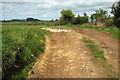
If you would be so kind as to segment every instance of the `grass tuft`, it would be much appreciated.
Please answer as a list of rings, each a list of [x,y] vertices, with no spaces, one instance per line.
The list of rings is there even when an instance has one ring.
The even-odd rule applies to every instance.
[[[83,36],[82,41],[88,43],[93,43],[91,44],[95,43],[91,40],[88,40],[84,37]]]
[[[84,38],[83,36],[82,41],[88,43],[86,46],[90,48],[91,51],[93,56],[94,56],[95,60],[97,58],[98,59],[99,58],[105,61],[106,61],[106,59],[103,54],[104,52],[100,50],[99,50],[98,46],[94,45],[94,42],[90,40],[87,40],[85,36]]]
[[[99,46],[97,46],[93,44],[88,44],[85,46],[89,47],[92,53],[95,58],[99,58],[105,61],[106,61],[106,59],[103,54],[103,51],[100,51],[98,47]]]

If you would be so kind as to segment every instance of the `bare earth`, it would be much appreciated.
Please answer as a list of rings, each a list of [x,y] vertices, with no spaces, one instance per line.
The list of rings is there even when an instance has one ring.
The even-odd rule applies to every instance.
[[[109,78],[112,73],[104,67],[102,66],[105,65],[110,64],[114,67],[111,69],[117,73],[118,73],[118,40],[114,38],[108,33],[91,29],[87,29],[72,28],[68,28],[64,29],[44,29],[53,32],[51,36],[46,36],[45,49],[44,53],[42,54],[33,67],[33,70],[28,72],[28,78]],[[101,63],[103,62],[99,61],[96,63],[91,60],[92,57],[90,49],[87,46],[86,48],[86,43],[81,40],[83,36],[95,42],[95,46],[96,44],[99,48],[99,49],[104,51],[104,55],[107,59],[107,62],[105,63]]]

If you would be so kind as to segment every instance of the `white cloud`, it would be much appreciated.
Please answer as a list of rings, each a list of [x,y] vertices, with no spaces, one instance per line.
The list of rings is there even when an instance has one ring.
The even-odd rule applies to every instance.
[[[1,0],[1,2],[79,2],[83,3],[81,2],[85,3],[84,2],[88,3],[91,2],[89,3],[96,2],[115,2],[119,0]]]
[[[4,1],[2,0],[2,9],[3,19],[21,18],[23,18],[32,17],[40,19],[55,19],[60,17],[60,11],[64,9],[70,9],[72,10],[74,14],[79,15],[83,15],[84,12],[88,13],[89,17],[90,15],[90,14],[94,12],[94,11],[100,9],[98,8],[103,8],[105,10],[109,10],[112,5],[116,0],[4,0]]]

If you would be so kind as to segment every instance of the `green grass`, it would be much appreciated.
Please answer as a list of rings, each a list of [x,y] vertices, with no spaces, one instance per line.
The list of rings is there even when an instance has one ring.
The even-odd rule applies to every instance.
[[[91,70],[89,71],[92,73],[95,71]]]
[[[37,21],[29,21],[27,22],[5,22],[1,24],[5,27],[7,26],[8,27],[12,27],[13,25],[19,27],[42,27],[40,28],[44,27],[57,28],[67,27],[71,28],[75,27],[76,28],[81,28],[94,29],[102,31],[108,32],[114,37],[120,40],[120,35],[117,34],[120,34],[119,30],[120,29],[114,26],[108,27],[109,28],[95,27],[90,27],[90,25],[86,26],[78,25],[56,25],[56,27],[54,22],[47,22],[43,21],[45,22]]]
[[[97,59],[100,58],[102,60],[106,61],[106,59],[103,54],[104,52],[100,50],[99,50],[98,46],[95,45],[93,41],[89,40],[87,40],[84,36],[82,40],[82,41],[87,43],[89,43],[85,45],[90,49],[93,56],[93,59]]]
[[[45,35],[46,33],[46,35],[50,34],[50,32],[42,31],[44,30],[34,29],[23,29],[19,27],[15,27],[15,25],[13,28],[7,29],[3,29],[2,32],[2,61],[3,65],[2,63],[3,69],[3,76],[1,77],[9,79],[12,78],[20,78],[27,77],[27,74],[28,72],[32,67],[35,62],[39,56],[44,50],[45,42],[44,44],[45,40],[44,34]],[[17,66],[19,67],[14,67]]]
[[[54,22],[50,21],[12,21],[10,22],[2,22],[2,25],[20,25],[33,26],[54,26],[59,25],[59,22],[53,21]]]
[[[113,66],[110,64],[106,64],[108,65],[104,64],[103,67],[107,69],[107,70],[112,74],[107,76],[110,76],[112,78],[116,78],[118,75],[119,74],[112,70]]]
[[[106,59],[103,54],[104,52],[100,50],[99,50],[98,46],[97,46],[93,44],[87,44],[86,46],[90,48],[91,52],[95,59],[96,57],[97,59],[100,58],[102,60],[106,61]]]
[[[82,39],[83,42],[90,43],[95,43],[91,40],[87,40],[84,36]]]
[[[112,70],[113,66],[112,65],[107,63],[106,60],[107,60],[104,55],[103,53],[105,53],[103,51],[99,50],[99,47],[95,45],[93,41],[89,40],[87,40],[84,36],[82,40],[82,41],[88,44],[85,45],[91,50],[91,51],[93,58],[92,56],[92,60],[95,62],[98,62],[98,58],[104,61],[105,62],[102,62],[103,67],[111,73],[111,75],[107,75],[112,78],[116,78],[118,74],[114,71]],[[93,70],[90,70],[90,72],[93,72]]]

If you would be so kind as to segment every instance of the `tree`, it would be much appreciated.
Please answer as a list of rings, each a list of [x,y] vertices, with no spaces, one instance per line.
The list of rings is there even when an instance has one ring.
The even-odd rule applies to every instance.
[[[53,22],[55,20],[52,19],[51,21]]]
[[[74,19],[74,23],[72,24],[81,24],[89,22],[88,21],[88,17],[86,13],[83,14],[85,15],[81,17],[79,14],[77,18],[76,16]]]
[[[26,21],[34,21],[34,18],[27,18]]]
[[[73,24],[80,24],[81,22],[81,18],[79,14],[78,17],[75,17],[74,20]]]
[[[120,0],[119,1],[113,4],[111,8],[113,10],[111,12],[114,16],[113,21],[114,19],[113,23],[117,26],[115,27],[120,27]]]
[[[85,12],[83,18],[84,16],[83,20],[84,18],[84,23],[87,23],[88,21],[89,16],[88,18],[87,14],[87,12],[86,14]]]
[[[91,21],[95,21],[94,22],[93,24],[97,26],[104,27],[108,27],[113,26],[113,18],[109,16],[111,15],[108,15],[108,12],[103,10],[103,9],[100,8],[99,10],[96,10],[94,14],[91,14]]]
[[[74,16],[75,16],[70,9],[66,10],[62,10],[61,13],[60,22],[64,24],[72,23],[74,20]]]
[[[99,22],[104,22],[106,17],[107,17],[107,11],[104,11],[104,10],[100,8],[99,10],[96,10],[94,14],[91,14],[91,21],[95,21],[96,22],[101,21]]]
[[[58,19],[55,19],[55,21],[58,21]]]

